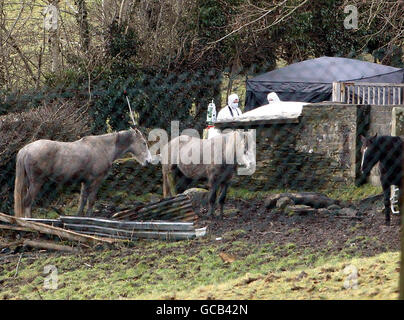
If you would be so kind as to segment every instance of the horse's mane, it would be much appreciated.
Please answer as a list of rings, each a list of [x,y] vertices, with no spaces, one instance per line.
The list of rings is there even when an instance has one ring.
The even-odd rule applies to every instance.
[[[375,145],[376,145],[380,148],[385,149],[383,148],[399,147],[401,146],[402,140],[399,136],[395,136],[384,135],[380,136],[377,136],[374,140],[372,144]]]

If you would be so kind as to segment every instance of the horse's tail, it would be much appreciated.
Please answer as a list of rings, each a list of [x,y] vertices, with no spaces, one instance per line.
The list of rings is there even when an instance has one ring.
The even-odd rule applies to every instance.
[[[24,157],[21,151],[17,153],[16,168],[15,184],[14,193],[14,211],[16,217],[24,217],[23,203],[27,190],[27,178],[24,163]]]

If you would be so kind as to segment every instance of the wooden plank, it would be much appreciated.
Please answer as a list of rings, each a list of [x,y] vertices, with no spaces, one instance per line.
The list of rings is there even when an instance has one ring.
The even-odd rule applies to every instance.
[[[168,220],[170,216],[178,216],[187,211],[192,210],[192,204],[190,201],[189,203],[181,206],[172,208],[173,209],[159,211],[153,214],[153,212],[147,213],[136,213],[136,216],[139,218],[146,217],[144,216],[150,215],[151,217],[156,216],[154,217],[159,217],[163,215],[167,217]]]
[[[365,97],[366,99],[365,94],[365,86],[363,86],[362,89],[362,104],[365,104]]]
[[[32,230],[28,228],[18,226],[10,225],[0,224],[0,229],[5,230],[17,231],[32,232],[37,232],[39,231]]]
[[[63,224],[61,220],[57,219],[50,219],[32,218],[20,218],[25,221],[26,221],[42,223],[47,225],[51,225],[57,227],[63,227]]]
[[[60,218],[63,223],[72,225],[75,224],[85,225],[89,225],[119,229],[131,231],[136,230],[143,230],[180,231],[192,231],[194,227],[193,223],[183,222],[152,221],[143,222],[133,221],[120,221],[105,219],[86,217],[60,216]]]
[[[356,82],[340,82],[340,88],[345,88],[344,91],[344,95],[341,95],[340,99],[347,103],[368,104],[379,105],[402,104],[402,91],[404,88],[404,83],[378,83]],[[334,86],[333,91],[334,98],[336,98],[337,94]],[[351,96],[351,92],[350,88],[352,88],[352,98]],[[362,99],[360,96],[362,91]],[[373,94],[371,97],[371,90]],[[367,96],[365,95],[367,90]]]
[[[143,212],[150,211],[154,209],[158,209],[160,207],[162,208],[166,206],[171,205],[175,203],[187,201],[191,201],[189,197],[185,195],[179,195],[179,196],[163,199],[157,202],[134,208],[118,212],[113,215],[112,218],[120,218],[126,216],[127,214],[131,214],[137,212]]]
[[[184,221],[182,222],[191,221],[196,221],[197,219],[197,215],[192,211],[188,211],[181,215],[176,217],[169,216],[172,221]],[[163,220],[166,219],[168,217],[163,215],[159,218]]]
[[[387,89],[387,93],[388,105],[392,104],[391,103],[391,101],[390,96],[391,96],[390,93],[391,89],[389,86]]]
[[[27,246],[35,248],[51,250],[62,251],[66,252],[75,253],[79,252],[80,251],[76,248],[64,245],[55,244],[54,242],[48,241],[29,240],[25,240],[23,243],[24,246]]]
[[[101,234],[106,234],[112,236],[125,237],[129,239],[134,239],[138,238],[147,239],[178,240],[183,239],[191,239],[196,237],[195,231],[188,232],[174,231],[130,231],[126,230],[95,226],[83,225],[69,224],[65,224],[65,227],[69,229],[78,231],[82,233],[87,233],[89,232]]]
[[[362,104],[361,101],[361,88],[363,87],[359,86],[356,88],[358,88],[357,92],[358,90],[358,104]]]
[[[361,85],[375,87],[403,87],[404,89],[404,83],[382,83],[364,82],[343,82],[341,83],[352,85],[360,84]]]
[[[393,103],[391,104],[395,105],[396,103],[396,88],[391,89],[393,90]]]

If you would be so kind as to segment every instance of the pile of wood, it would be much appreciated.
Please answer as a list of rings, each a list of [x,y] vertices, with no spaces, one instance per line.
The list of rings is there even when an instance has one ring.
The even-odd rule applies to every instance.
[[[147,239],[172,240],[184,240],[204,236],[207,228],[195,228],[194,223],[198,217],[193,210],[190,198],[184,195],[180,195],[176,197],[167,198],[160,201],[140,206],[114,214],[113,219],[91,217],[61,216],[57,219],[17,218],[0,212],[0,230],[6,230],[18,232],[39,233],[88,246],[101,243],[111,244],[117,242],[128,240]],[[71,251],[75,248],[55,244],[50,241],[40,241],[36,243],[26,239],[21,241],[23,245],[56,250]]]
[[[169,198],[165,198],[157,202],[155,202],[115,213],[112,217],[112,219],[138,221],[153,220],[176,221],[192,222],[197,220],[197,216],[193,209],[191,199],[186,195],[181,194],[177,196]]]

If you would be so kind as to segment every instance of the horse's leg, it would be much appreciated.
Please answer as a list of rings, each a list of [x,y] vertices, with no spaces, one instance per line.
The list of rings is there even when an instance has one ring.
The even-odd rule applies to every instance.
[[[30,181],[30,184],[26,195],[23,200],[24,216],[27,217],[31,217],[32,215],[32,204],[35,198],[38,194],[41,188],[43,183],[38,181],[34,182]]]
[[[167,174],[164,169],[162,173],[163,179],[163,196],[164,198],[168,197],[169,191],[168,187]]]
[[[79,206],[77,214],[78,216],[82,216],[83,215],[83,211],[87,201],[89,194],[89,187],[87,183],[83,182],[82,182],[81,186],[81,190],[80,197]]]
[[[215,210],[215,204],[217,195],[218,185],[216,182],[212,182],[214,183],[210,183],[210,191],[208,199],[209,205],[208,217],[209,216],[214,216]]]
[[[402,193],[402,189],[400,184],[399,189],[398,199],[399,215],[400,217],[399,222],[400,226],[402,223],[403,218],[404,220],[404,215],[402,214],[401,209],[402,202],[401,200],[403,195]]]
[[[169,191],[170,195],[171,196],[175,196],[177,195],[177,191],[175,178],[174,175],[173,170],[169,169],[166,174],[166,177]]]
[[[229,187],[229,183],[222,183],[221,186],[221,190],[218,202],[219,202],[220,209],[220,213],[221,217],[223,217],[224,205],[227,193],[228,187]]]
[[[390,225],[390,210],[391,212],[390,203],[391,191],[390,186],[385,183],[383,183],[382,186],[383,190],[384,202],[385,209],[384,207],[385,220],[385,224],[387,225]]]
[[[93,207],[96,199],[96,195],[100,186],[102,181],[103,181],[104,176],[98,178],[92,182],[89,188],[88,202],[88,206],[86,215],[88,216],[92,216],[93,211]]]

